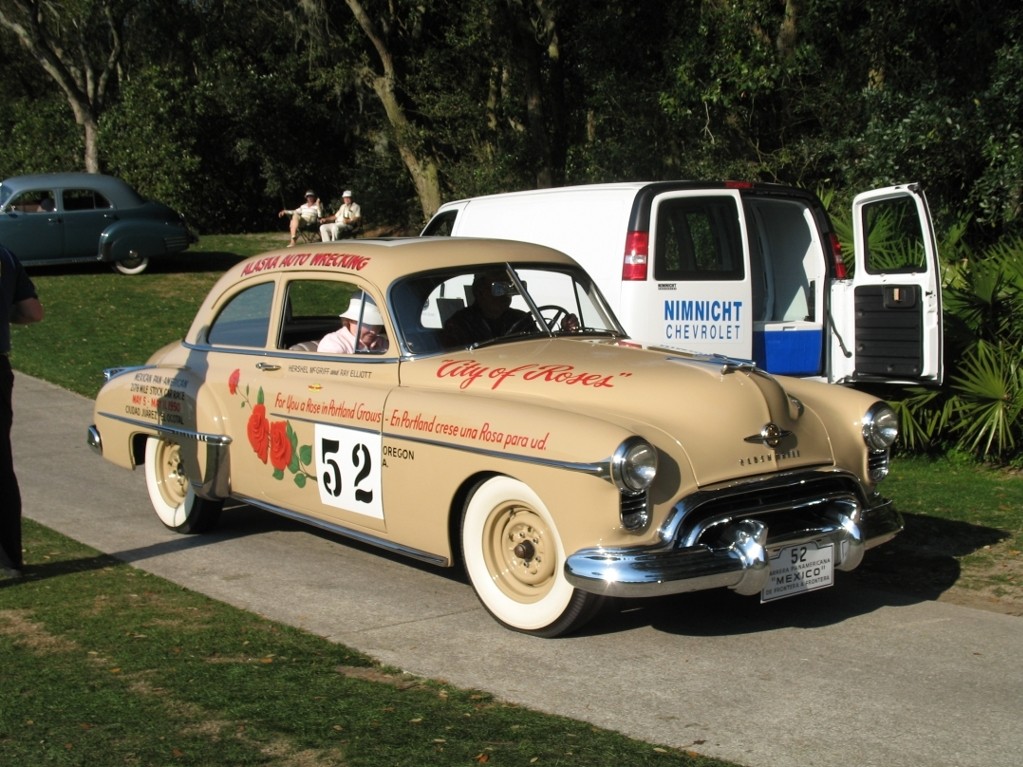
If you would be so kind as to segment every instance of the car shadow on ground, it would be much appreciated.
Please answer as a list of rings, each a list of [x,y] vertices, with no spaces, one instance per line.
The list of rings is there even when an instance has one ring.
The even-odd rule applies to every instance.
[[[763,604],[757,596],[740,596],[726,589],[646,599],[614,600],[575,636],[618,633],[648,626],[670,634],[698,636],[733,635],[789,628],[816,628],[834,624],[887,607],[900,607],[935,600],[957,582],[961,573],[957,558],[1003,540],[1007,534],[1002,530],[907,513],[903,532],[890,542],[866,552],[863,563],[853,572],[836,572],[835,586],[810,593]],[[233,511],[226,510],[215,536],[238,536],[285,530],[305,532],[418,570],[429,576],[471,586],[461,565],[441,568],[248,506],[237,505]]]

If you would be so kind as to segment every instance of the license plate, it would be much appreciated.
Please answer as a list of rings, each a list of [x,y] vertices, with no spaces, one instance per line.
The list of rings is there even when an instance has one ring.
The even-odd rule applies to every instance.
[[[769,580],[761,595],[761,601],[766,602],[832,586],[834,569],[834,544],[818,545],[812,542],[782,549],[769,559]]]

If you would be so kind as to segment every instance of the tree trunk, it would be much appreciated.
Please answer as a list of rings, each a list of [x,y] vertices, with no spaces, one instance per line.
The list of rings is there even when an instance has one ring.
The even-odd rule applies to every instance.
[[[0,24],[12,32],[22,45],[65,94],[77,122],[82,127],[84,143],[84,165],[87,172],[100,172],[98,125],[110,81],[117,71],[123,52],[121,32],[127,15],[133,8],[133,4],[118,5],[108,0],[102,0],[95,9],[85,8],[84,15],[77,17],[65,5],[29,1],[23,2],[0,2]],[[102,61],[102,66],[94,66],[93,61]]]
[[[375,50],[382,69],[382,74],[366,69],[362,75],[375,92],[384,109],[391,127],[396,145],[417,191],[425,221],[440,207],[441,199],[438,164],[435,158],[431,157],[415,136],[415,129],[395,93],[396,71],[392,55],[383,36],[379,32],[359,0],[345,0],[361,29]]]

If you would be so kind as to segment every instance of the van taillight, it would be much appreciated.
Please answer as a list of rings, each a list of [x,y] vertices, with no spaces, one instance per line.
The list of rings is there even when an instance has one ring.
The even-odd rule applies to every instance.
[[[649,233],[645,231],[632,231],[627,234],[623,264],[623,281],[643,281],[647,279],[649,247]]]
[[[844,280],[848,278],[848,273],[842,255],[842,247],[836,232],[830,232],[830,240],[833,253],[835,274],[836,279]]]

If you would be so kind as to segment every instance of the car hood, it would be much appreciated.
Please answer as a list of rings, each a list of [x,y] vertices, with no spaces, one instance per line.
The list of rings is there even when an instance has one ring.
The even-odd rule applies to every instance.
[[[550,339],[505,344],[414,360],[402,365],[402,386],[451,391],[560,408],[619,424],[649,439],[683,465],[688,463],[698,484],[705,485],[754,474],[835,463],[832,446],[823,423],[814,412],[784,390],[779,380],[753,367],[715,357],[681,354],[670,350],[626,346],[604,341]]]

